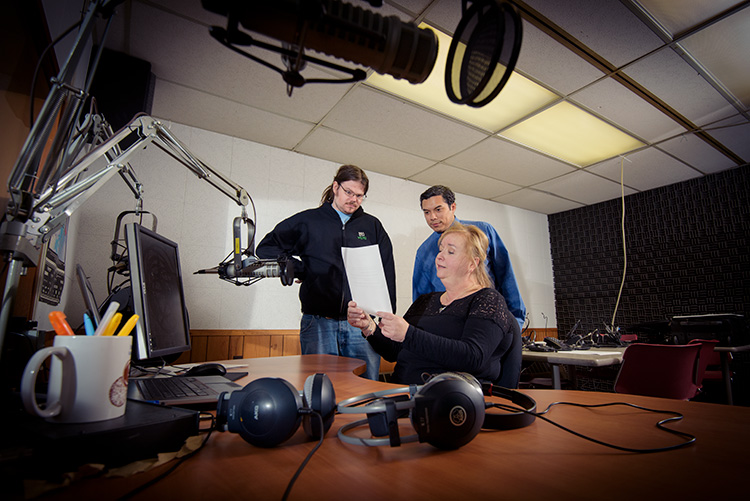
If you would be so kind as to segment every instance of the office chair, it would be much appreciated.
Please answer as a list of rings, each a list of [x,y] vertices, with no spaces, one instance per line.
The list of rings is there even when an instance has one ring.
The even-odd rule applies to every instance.
[[[688,342],[689,345],[698,344],[702,346],[699,359],[699,363],[698,374],[701,387],[704,381],[722,381],[723,378],[721,368],[720,354],[713,349],[718,345],[719,341],[715,339],[693,339]]]
[[[721,354],[714,349],[720,341],[712,339],[708,340],[702,339],[695,339],[688,342],[688,344],[700,344],[704,345],[704,349],[701,352],[701,364],[704,368],[703,377],[703,381],[723,381]],[[732,353],[726,353],[730,361],[732,360]],[[710,346],[710,350],[706,349],[706,345]]]
[[[615,392],[687,400],[696,396],[700,387],[699,372],[699,357],[702,345],[698,344],[688,345],[670,345],[642,344],[636,343],[627,347],[624,353],[621,367],[614,386]]]

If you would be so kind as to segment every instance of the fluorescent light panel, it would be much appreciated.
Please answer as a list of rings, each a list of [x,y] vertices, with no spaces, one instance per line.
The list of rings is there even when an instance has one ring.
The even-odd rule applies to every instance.
[[[451,38],[438,30],[431,28],[437,34],[439,42],[437,59],[434,68],[425,82],[415,85],[388,75],[383,75],[373,72],[365,82],[370,85],[429,108],[491,132],[496,132],[538,109],[556,100],[558,96],[517,73],[513,73],[503,89],[497,97],[482,108],[473,108],[466,105],[455,104],[448,99],[444,84],[444,76],[448,50],[451,43]],[[424,22],[420,27],[429,28]]]
[[[499,136],[530,147],[534,149],[580,167],[584,167],[629,151],[645,146],[642,142],[612,126],[591,114],[567,102],[561,102],[518,124],[502,132]]]
[[[641,142],[583,110],[566,102],[561,102],[540,113],[534,113],[559,99],[556,94],[515,72],[511,76],[497,97],[480,109],[453,103],[448,99],[445,89],[444,74],[451,37],[423,23],[419,27],[433,29],[439,40],[438,54],[434,69],[424,83],[415,85],[388,75],[373,73],[366,79],[367,84],[491,132],[500,131],[512,124],[517,124],[502,132],[500,136],[560,159],[571,164],[583,167],[643,146]],[[529,115],[528,120],[520,121]],[[457,50],[460,55],[463,48]]]

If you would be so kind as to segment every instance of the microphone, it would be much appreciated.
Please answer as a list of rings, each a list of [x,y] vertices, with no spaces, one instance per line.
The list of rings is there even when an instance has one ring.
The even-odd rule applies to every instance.
[[[264,278],[280,278],[283,285],[292,285],[294,280],[294,267],[293,260],[260,260],[254,256],[244,258],[239,269],[231,261],[227,263],[222,263],[215,267],[196,271],[194,274],[218,274],[221,279],[238,282],[232,279],[247,278],[257,279]]]
[[[283,49],[264,46],[238,31],[238,24],[249,30],[300,48],[300,57],[317,63],[321,62],[302,55],[302,49],[307,48],[371,68],[380,74],[387,74],[414,84],[424,82],[433,69],[437,56],[438,41],[434,32],[411,23],[404,23],[396,16],[385,17],[362,8],[337,0],[248,0],[241,2],[226,0],[202,0],[203,9],[228,17],[228,28],[221,36],[226,36],[226,42],[249,45],[253,44],[283,53]]]

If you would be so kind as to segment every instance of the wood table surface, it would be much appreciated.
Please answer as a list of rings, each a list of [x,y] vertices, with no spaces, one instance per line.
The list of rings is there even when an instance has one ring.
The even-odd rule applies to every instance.
[[[694,435],[698,441],[686,448],[664,452],[636,453],[614,450],[574,436],[539,418],[527,428],[503,431],[483,430],[469,443],[458,450],[444,451],[425,443],[408,443],[398,447],[370,447],[345,444],[337,438],[337,430],[344,424],[364,418],[360,415],[337,415],[330,431],[291,489],[289,500],[355,499],[359,500],[566,499],[693,499],[746,498],[745,460],[750,442],[750,408],[608,393],[559,390],[522,390],[537,401],[539,411],[556,401],[590,404],[625,402],[684,414],[684,419],[666,426]],[[204,449],[163,479],[131,498],[140,500],[245,499],[281,499],[290,480],[314,445],[301,428],[287,442],[270,449],[252,446],[236,434],[214,431]],[[621,406],[592,409],[557,405],[545,417],[596,439],[631,448],[660,448],[680,443],[683,439],[656,429],[656,422],[669,416]],[[239,382],[247,383],[259,377],[282,377],[301,390],[308,375],[323,371],[332,379],[337,401],[396,385],[366,380],[355,375],[364,365],[357,360],[325,355],[306,355],[226,361],[230,364],[246,364],[249,375]],[[98,478],[77,482],[40,499],[116,499],[168,469],[171,464],[125,478]],[[407,418],[401,426],[402,434],[414,434]],[[356,430],[364,436],[369,436],[364,429]]]

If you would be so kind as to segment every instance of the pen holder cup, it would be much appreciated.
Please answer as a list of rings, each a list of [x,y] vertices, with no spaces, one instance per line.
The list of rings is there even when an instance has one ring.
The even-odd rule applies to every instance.
[[[124,415],[126,407],[128,378],[132,345],[132,338],[128,336],[58,336],[54,340],[53,346],[41,349],[32,356],[25,368],[21,384],[21,396],[25,409],[31,414],[42,417],[51,422],[64,423],[85,423],[113,419]],[[49,379],[45,406],[40,406],[37,400],[36,387],[37,379],[44,361],[51,356]]]

